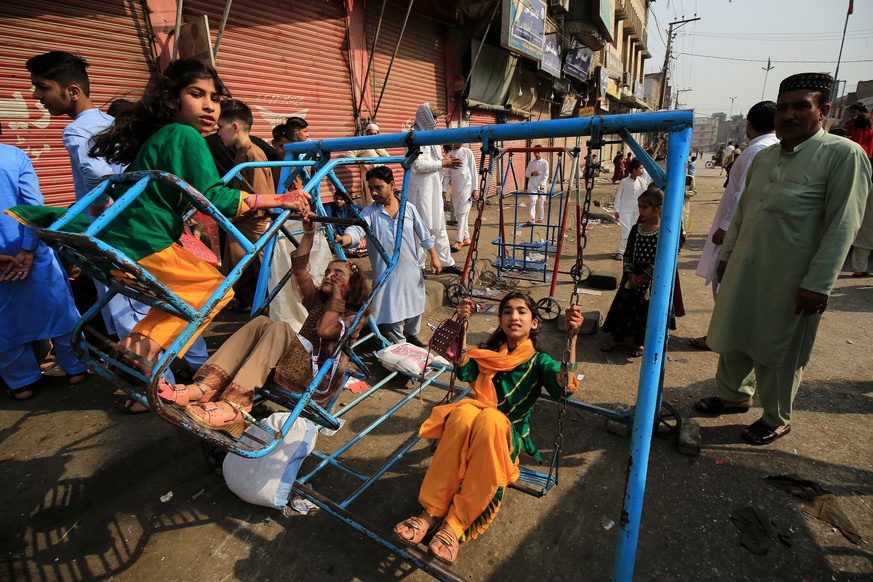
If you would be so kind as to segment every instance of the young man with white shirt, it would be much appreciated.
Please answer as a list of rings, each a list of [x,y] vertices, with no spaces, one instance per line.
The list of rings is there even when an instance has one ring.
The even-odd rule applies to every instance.
[[[542,223],[544,219],[546,195],[546,188],[550,170],[548,161],[542,157],[541,151],[534,151],[534,158],[528,164],[525,171],[525,178],[527,178],[527,192],[535,192],[539,194],[530,194],[530,221],[535,222]],[[538,145],[533,148],[538,149],[542,147]]]
[[[623,260],[623,256],[631,228],[637,221],[639,217],[639,210],[637,204],[638,197],[648,187],[648,180],[641,161],[635,158],[628,165],[629,175],[621,180],[615,199],[614,215],[620,225],[620,236],[614,257],[615,260]]]

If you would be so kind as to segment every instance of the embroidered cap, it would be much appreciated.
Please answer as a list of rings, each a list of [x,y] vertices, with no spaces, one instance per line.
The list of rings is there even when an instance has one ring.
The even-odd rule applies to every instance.
[[[374,123],[370,123],[365,127],[365,131],[375,130],[377,133],[381,130],[380,129],[378,125]]]
[[[830,74],[824,73],[801,73],[787,77],[780,83],[779,90],[780,94],[787,91],[800,90],[818,91],[823,93],[828,100],[833,87],[834,79]]]

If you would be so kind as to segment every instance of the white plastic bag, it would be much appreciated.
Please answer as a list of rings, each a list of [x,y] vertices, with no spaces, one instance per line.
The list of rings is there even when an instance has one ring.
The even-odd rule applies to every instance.
[[[319,426],[305,418],[297,418],[283,441],[271,453],[259,458],[248,458],[228,453],[223,463],[223,474],[228,487],[239,497],[248,503],[281,509],[286,506],[296,477],[303,460],[310,454],[314,447]],[[256,426],[250,426],[240,438],[240,443],[251,446],[259,445],[247,435],[255,436],[262,441],[269,442],[272,437]],[[291,413],[286,412],[273,414],[266,419],[266,425],[278,431]]]

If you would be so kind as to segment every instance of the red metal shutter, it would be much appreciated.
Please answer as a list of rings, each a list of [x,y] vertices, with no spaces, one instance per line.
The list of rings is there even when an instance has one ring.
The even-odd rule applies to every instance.
[[[233,95],[251,107],[254,114],[253,133],[269,141],[272,127],[290,116],[304,117],[308,122],[310,139],[333,138],[354,135],[354,125],[346,46],[346,34],[342,3],[337,1],[305,2],[290,2],[286,0],[235,0],[232,5],[216,61],[216,68]],[[224,3],[207,0],[185,0],[184,7],[185,16],[208,15],[213,45],[219,29]]]
[[[385,11],[370,73],[374,106],[384,86],[385,90],[375,119],[382,133],[392,133],[410,130],[414,121],[417,108],[424,102],[428,102],[436,112],[446,112],[446,98],[444,25],[434,20],[413,12],[410,16],[390,73],[388,67],[402,29],[405,10],[389,6]],[[367,46],[371,51],[381,10],[374,9],[367,14]],[[365,117],[372,115],[371,111],[362,111],[361,115]]]
[[[107,104],[116,98],[138,99],[149,78],[150,48],[143,35],[144,19],[140,2],[118,2],[114,0],[29,0],[25,2],[4,2],[0,19],[0,114],[3,124],[2,142],[19,147],[27,152],[34,164],[47,205],[68,205],[74,198],[69,158],[62,142],[62,132],[71,119],[50,117],[31,96],[30,76],[25,67],[26,60],[35,55],[53,50],[63,50],[84,56],[91,65],[88,70],[91,84],[91,97],[95,104],[105,110]]]

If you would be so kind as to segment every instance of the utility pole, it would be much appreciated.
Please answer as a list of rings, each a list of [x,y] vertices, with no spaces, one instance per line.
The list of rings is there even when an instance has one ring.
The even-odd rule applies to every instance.
[[[767,66],[762,68],[765,72],[764,87],[763,85],[761,100],[763,101],[765,98],[767,79],[770,70],[776,67],[771,65],[771,61],[768,56],[768,62]]]
[[[830,113],[836,117],[837,101],[839,97],[839,81],[838,77],[847,28],[849,17],[853,12],[853,0],[850,0],[844,26],[838,59],[834,75],[834,82],[836,93],[833,97],[832,101],[832,105]]]
[[[733,97],[729,97],[729,98],[731,102],[730,112],[728,118],[728,119],[732,118],[732,110],[734,103],[735,99],[739,98],[737,97],[739,96],[735,96]]]
[[[661,89],[658,107],[658,109],[663,109],[666,96],[667,74],[672,45],[674,24],[678,28],[687,23],[701,20],[700,16],[690,19],[686,19],[678,21],[669,22],[668,35],[665,56],[661,77]]]
[[[690,92],[694,89],[689,88],[687,89],[677,89],[676,92],[676,101],[675,101],[673,109],[678,109],[679,105],[679,99],[681,94],[686,92]]]

